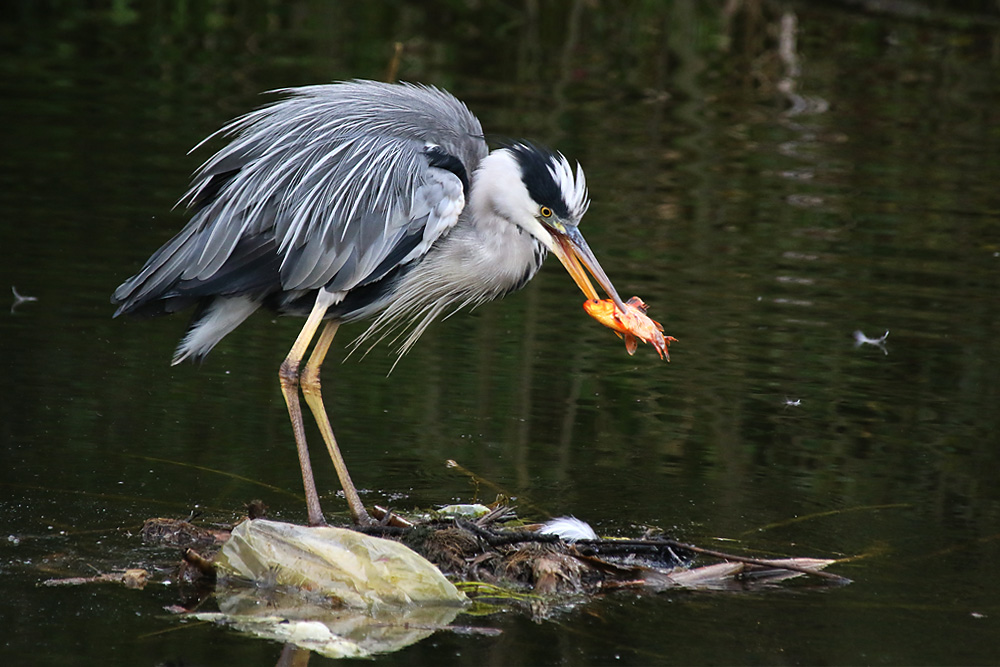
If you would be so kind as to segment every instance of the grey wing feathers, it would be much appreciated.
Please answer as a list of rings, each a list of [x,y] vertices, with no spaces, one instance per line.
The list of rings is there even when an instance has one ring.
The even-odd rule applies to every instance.
[[[286,90],[288,98],[241,117],[219,131],[233,140],[201,167],[184,199],[195,214],[186,228],[152,257],[140,273],[118,289],[114,299],[126,310],[147,300],[211,284],[215,294],[232,294],[213,277],[238,273],[232,266],[251,258],[257,268],[272,271],[275,291],[307,290],[325,286],[332,291],[345,291],[379,278],[394,266],[422,255],[438,237],[454,226],[466,200],[463,184],[487,151],[480,124],[462,103],[444,91],[422,86],[356,81]],[[266,288],[267,278],[243,279],[233,289]],[[461,169],[440,168],[439,152],[458,158]],[[274,253],[270,264],[263,256],[267,250]]]

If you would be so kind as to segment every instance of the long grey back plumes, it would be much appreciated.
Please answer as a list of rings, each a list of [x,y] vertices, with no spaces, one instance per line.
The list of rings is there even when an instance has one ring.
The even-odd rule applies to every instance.
[[[217,133],[233,139],[199,169],[183,201],[195,212],[189,224],[149,260],[143,270],[114,292],[120,312],[129,312],[150,299],[208,292],[215,276],[234,271],[234,254],[262,263],[265,254],[276,249],[280,262],[275,284],[268,284],[265,276],[245,278],[242,284],[261,290],[347,290],[380,277],[376,274],[390,256],[397,265],[424,254],[433,242],[455,224],[465,201],[460,181],[429,168],[426,150],[432,145],[459,159],[469,174],[488,151],[479,122],[460,101],[443,91],[427,86],[355,81],[276,91],[289,97],[236,119]]]

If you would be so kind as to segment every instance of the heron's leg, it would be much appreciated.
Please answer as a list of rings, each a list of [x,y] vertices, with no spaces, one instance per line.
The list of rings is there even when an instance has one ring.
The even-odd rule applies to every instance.
[[[376,522],[368,514],[351,479],[347,467],[338,447],[322,398],[320,376],[321,367],[333,339],[339,327],[339,323],[335,321],[328,321],[318,338],[312,353],[301,375],[300,381],[303,395],[315,418],[342,486],[349,509],[356,524],[361,525],[372,525]]]
[[[331,302],[322,289],[306,322],[279,370],[279,379],[282,392],[288,409],[296,444],[302,475],[307,507],[309,525],[325,525],[316,488],[306,441],[298,393],[300,382],[299,366]]]

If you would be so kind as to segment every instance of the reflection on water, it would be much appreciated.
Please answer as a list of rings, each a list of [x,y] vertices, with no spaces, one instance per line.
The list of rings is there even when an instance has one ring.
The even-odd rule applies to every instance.
[[[111,321],[110,291],[183,224],[183,213],[170,210],[205,153],[184,153],[224,121],[261,103],[260,90],[358,76],[383,77],[395,40],[404,42],[401,77],[445,86],[469,103],[490,133],[544,140],[585,165],[594,202],[584,222],[588,240],[624,297],[639,293],[678,342],[665,365],[647,346],[629,358],[616,338],[583,315],[577,290],[558,265],[548,265],[525,291],[435,325],[394,371],[387,347],[326,365],[325,394],[343,449],[365,500],[403,508],[492,498],[495,491],[443,467],[452,458],[504,489],[530,517],[572,512],[606,533],[632,534],[654,524],[701,543],[722,537],[751,552],[811,556],[868,555],[841,567],[855,585],[818,595],[608,597],[543,625],[504,614],[488,619],[506,632],[496,639],[435,635],[384,662],[633,662],[997,662],[992,626],[1000,615],[988,566],[997,556],[997,383],[998,204],[996,19],[981,20],[950,3],[924,19],[754,2],[727,13],[702,3],[553,4],[432,11],[421,2],[384,8],[366,3],[250,3],[237,9],[66,9],[59,17],[28,1],[5,10],[1,116],[11,130],[0,163],[0,287],[36,297],[0,317],[8,368],[0,405],[5,523],[0,570],[11,620],[3,654],[47,664],[78,662],[100,644],[114,662],[274,663],[279,648],[204,627],[176,627],[160,611],[177,600],[176,589],[37,589],[41,577],[162,563],[173,555],[147,552],[128,534],[153,514],[184,516],[194,508],[225,522],[253,497],[263,497],[280,519],[304,519],[296,461],[275,374],[301,323],[258,316],[224,341],[203,366],[168,366],[185,321]],[[326,509],[340,509],[336,479],[315,453]],[[885,346],[854,344],[857,330],[874,339],[890,330]]]

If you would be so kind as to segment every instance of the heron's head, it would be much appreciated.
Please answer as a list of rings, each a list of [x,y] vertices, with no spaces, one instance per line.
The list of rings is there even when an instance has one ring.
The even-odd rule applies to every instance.
[[[476,181],[485,185],[485,196],[479,203],[533,236],[558,258],[584,293],[590,300],[600,298],[587,276],[587,270],[620,308],[625,309],[622,301],[579,230],[579,224],[590,203],[582,167],[577,163],[575,173],[565,156],[534,144],[526,143],[513,143],[492,152],[481,164]]]

